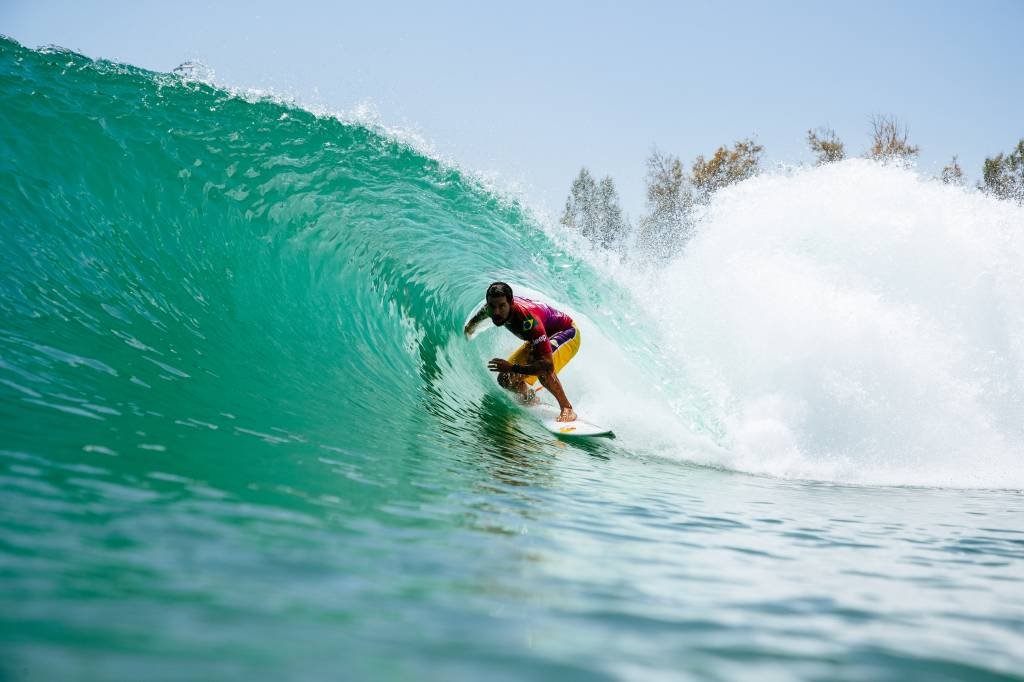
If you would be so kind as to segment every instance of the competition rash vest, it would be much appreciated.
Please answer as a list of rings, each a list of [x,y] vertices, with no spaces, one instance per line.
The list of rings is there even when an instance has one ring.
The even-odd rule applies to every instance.
[[[532,345],[535,354],[548,355],[552,353],[551,337],[574,328],[573,320],[566,314],[545,304],[517,296],[513,299],[509,319],[504,326],[516,336]]]

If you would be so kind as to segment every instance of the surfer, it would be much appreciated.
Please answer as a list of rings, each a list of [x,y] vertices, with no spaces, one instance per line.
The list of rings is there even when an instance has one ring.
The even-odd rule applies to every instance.
[[[503,282],[494,282],[487,288],[485,305],[470,319],[463,332],[469,336],[477,324],[488,317],[497,326],[503,326],[525,342],[507,359],[494,358],[488,362],[488,370],[498,373],[497,380],[500,386],[514,392],[526,405],[539,402],[532,387],[538,380],[557,399],[561,412],[556,421],[563,422],[575,421],[577,416],[563,389],[557,374],[577,352],[580,344],[580,335],[571,318],[564,313],[543,303],[536,302],[521,296],[514,298],[511,287]]]

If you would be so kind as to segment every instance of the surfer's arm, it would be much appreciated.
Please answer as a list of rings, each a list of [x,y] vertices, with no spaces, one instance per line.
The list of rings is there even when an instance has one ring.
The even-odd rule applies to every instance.
[[[553,358],[550,354],[527,364],[519,364],[511,365],[511,372],[529,376],[539,376],[542,374],[551,372],[554,368]]]
[[[552,356],[548,355],[528,364],[513,364],[506,360],[499,358],[494,358],[488,362],[488,367],[491,371],[532,376],[539,376],[543,374],[550,373],[554,368]]]
[[[468,336],[472,333],[476,325],[488,317],[487,307],[485,303],[478,311],[467,323],[464,329],[464,334]]]

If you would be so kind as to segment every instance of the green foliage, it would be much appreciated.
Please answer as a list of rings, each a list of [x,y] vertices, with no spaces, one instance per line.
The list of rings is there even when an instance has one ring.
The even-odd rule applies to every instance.
[[[679,157],[653,150],[647,161],[646,185],[647,213],[639,221],[639,243],[648,250],[667,255],[688,238],[692,231],[694,206],[707,203],[717,190],[757,175],[765,148],[748,138],[739,140],[731,146],[720,146],[709,159],[699,154],[687,174]],[[618,194],[610,176],[597,181],[585,167],[581,169],[570,190],[560,223],[606,249],[622,250],[630,227],[620,207]],[[980,189],[997,197],[1024,203],[1024,139],[1020,139],[1013,151],[985,159]],[[872,143],[865,156],[878,161],[911,160],[919,154],[920,148],[909,143],[908,129],[893,116],[876,116],[871,119]],[[807,130],[807,141],[819,165],[837,162],[846,158],[845,146],[833,129],[822,127]],[[965,185],[965,175],[956,155],[942,170],[941,179],[946,184]]]
[[[596,183],[590,172],[584,167],[572,184],[560,222],[568,228],[580,232],[585,238],[606,249],[620,249],[624,242],[628,228],[612,178],[608,176]]]
[[[673,202],[683,186],[684,178],[682,163],[678,157],[662,154],[655,148],[647,161],[647,200],[655,209]]]
[[[908,129],[893,116],[875,116],[871,118],[872,134],[872,145],[867,154],[869,158],[880,161],[899,160],[908,161],[917,156],[920,151],[919,147],[908,144]]]
[[[626,236],[627,226],[621,209],[618,195],[611,177],[607,176],[600,181],[597,190],[597,226],[596,235],[598,244],[607,249],[620,249]]]
[[[964,185],[964,174],[962,169],[958,162],[958,158],[955,154],[950,163],[943,168],[941,178],[945,184]]]
[[[835,131],[829,128],[818,128],[820,129],[807,131],[808,144],[816,156],[816,165],[822,165],[843,160],[845,156],[845,149],[843,144],[836,135]]]
[[[1001,153],[993,157],[987,157],[984,162],[983,169],[983,182],[978,185],[980,189],[1002,199],[1012,199],[1024,205],[1024,139],[1020,139],[1014,150],[1007,155]]]
[[[693,163],[690,179],[699,201],[704,202],[708,201],[711,194],[725,187],[753,176],[759,171],[764,147],[746,138],[735,143],[731,149],[725,146],[719,147],[711,158],[707,160],[700,154]]]
[[[596,222],[596,183],[588,170],[583,166],[571,186],[562,217],[560,221],[562,225],[580,232],[589,239],[593,238]]]
[[[680,158],[653,150],[647,161],[647,202],[649,213],[641,219],[639,240],[648,250],[661,253],[669,253],[679,244],[688,239],[692,231],[691,213],[695,204],[708,202],[712,194],[722,188],[753,176],[759,171],[764,148],[750,139],[737,141],[732,147],[720,146],[709,160],[699,155],[694,162],[690,173],[686,174]]]
[[[683,165],[678,157],[661,153],[654,149],[647,161],[646,188],[647,206],[649,213],[641,219],[639,229],[639,242],[650,250],[667,252],[673,243],[684,239],[687,232],[687,218],[693,203],[692,190],[688,176],[684,173]]]
[[[655,149],[647,161],[646,192],[648,207],[652,216],[661,219],[678,219],[685,213],[692,201],[691,189],[683,170],[683,165],[678,157],[662,154]]]

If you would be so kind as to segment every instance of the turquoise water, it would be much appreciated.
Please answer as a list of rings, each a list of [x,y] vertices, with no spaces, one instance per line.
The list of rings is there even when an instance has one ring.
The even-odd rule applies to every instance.
[[[0,680],[616,679],[1020,679],[1024,663],[1024,363],[1020,208],[929,182],[912,171],[853,161],[834,168],[774,174],[722,194],[685,253],[658,267],[617,265],[540,223],[521,205],[380,130],[198,82],[2,40],[0,61]],[[483,364],[515,343],[493,330],[466,342],[460,327],[491,279],[504,279],[573,311],[585,343],[563,380],[578,408],[617,431],[616,441],[573,443],[554,440],[501,394]]]

